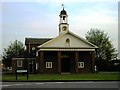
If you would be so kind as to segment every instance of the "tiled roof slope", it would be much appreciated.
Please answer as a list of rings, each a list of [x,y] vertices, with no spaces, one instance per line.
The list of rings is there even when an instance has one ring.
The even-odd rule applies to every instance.
[[[25,38],[25,45],[30,43],[31,44],[39,44],[40,45],[52,39],[53,38]]]

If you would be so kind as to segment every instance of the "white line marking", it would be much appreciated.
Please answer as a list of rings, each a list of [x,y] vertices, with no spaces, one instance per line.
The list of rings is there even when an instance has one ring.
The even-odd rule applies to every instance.
[[[25,85],[33,85],[29,83],[25,83],[27,84],[22,84]]]
[[[58,84],[60,84],[65,82],[54,82]]]
[[[61,84],[66,82],[45,82],[45,84]]]
[[[31,84],[28,83],[24,84],[16,84],[6,85],[2,85],[2,87],[4,87],[15,86],[26,85],[33,85]]]
[[[23,84],[12,84],[15,85],[25,85]]]
[[[11,86],[13,85],[2,85],[2,87],[6,87]]]
[[[46,84],[44,83],[35,83],[38,84]]]
[[[69,83],[74,84],[95,84],[93,83],[100,84],[106,84],[106,82],[99,82],[90,81],[86,82],[46,82],[43,84],[71,84]],[[108,84],[112,84],[110,83],[118,85],[118,82],[107,82]]]

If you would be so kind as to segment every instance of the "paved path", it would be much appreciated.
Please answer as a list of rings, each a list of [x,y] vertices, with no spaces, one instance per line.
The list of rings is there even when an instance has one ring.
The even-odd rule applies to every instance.
[[[106,82],[102,81],[98,82],[94,81],[96,82],[92,81],[87,81],[89,82],[3,82],[2,84],[2,88],[118,88],[118,81],[109,81],[111,82],[105,81]]]

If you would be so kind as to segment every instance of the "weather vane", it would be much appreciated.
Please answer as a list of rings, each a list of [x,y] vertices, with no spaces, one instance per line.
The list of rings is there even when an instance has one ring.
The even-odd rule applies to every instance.
[[[64,10],[64,4],[62,2],[62,5],[61,5]]]

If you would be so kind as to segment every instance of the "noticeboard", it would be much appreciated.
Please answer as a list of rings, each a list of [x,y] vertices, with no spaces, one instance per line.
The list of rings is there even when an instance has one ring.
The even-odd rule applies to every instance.
[[[27,74],[27,81],[28,79],[28,70],[16,70],[16,81],[17,79],[18,74],[22,73],[20,74],[25,73]]]

